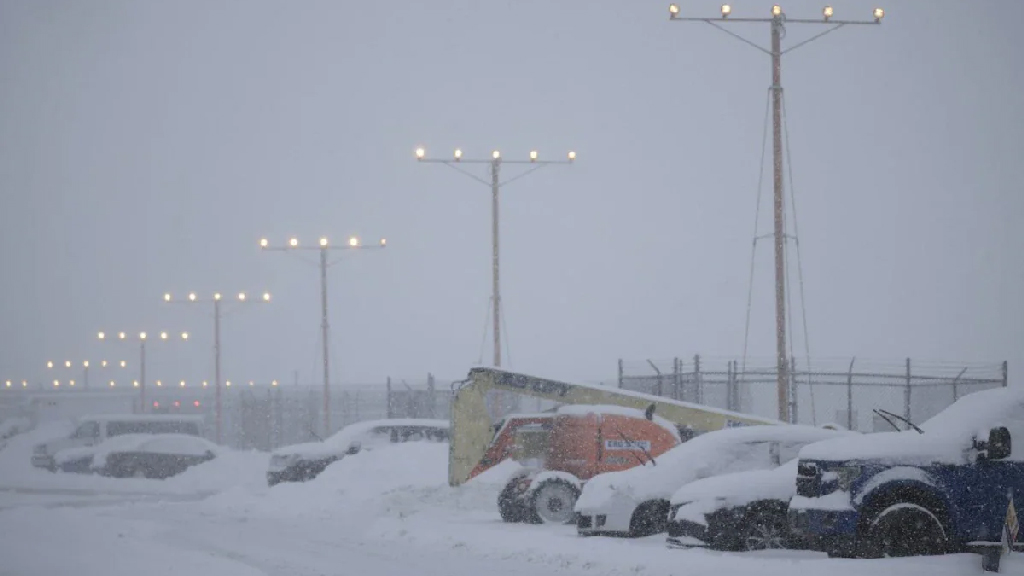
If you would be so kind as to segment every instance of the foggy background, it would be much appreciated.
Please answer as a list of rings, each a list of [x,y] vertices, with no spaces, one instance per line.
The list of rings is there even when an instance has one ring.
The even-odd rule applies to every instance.
[[[769,57],[701,23],[668,22],[667,2],[432,1],[428,2],[88,2],[4,0],[0,4],[0,319],[0,378],[36,380],[78,378],[80,370],[47,372],[46,360],[129,360],[126,381],[136,378],[138,347],[97,342],[96,332],[188,330],[190,341],[151,344],[147,379],[212,380],[212,306],[166,306],[161,294],[272,292],[271,305],[229,307],[222,328],[225,379],[319,382],[319,291],[316,253],[260,253],[260,237],[282,246],[291,235],[308,245],[325,235],[338,244],[350,235],[389,239],[386,251],[344,252],[329,277],[334,382],[380,382],[386,375],[459,377],[492,350],[482,339],[490,292],[490,196],[487,188],[441,165],[416,164],[414,148],[445,159],[458,146],[469,157],[525,158],[532,148],[548,159],[578,152],[575,165],[547,167],[502,190],[502,287],[509,348],[504,367],[555,378],[612,381],[616,360],[741,354],[764,114],[770,77]],[[1024,3],[968,3],[950,1],[890,3],[881,27],[847,27],[784,57],[783,68],[812,356],[970,361],[1009,360],[1012,382],[1024,347],[1022,207],[1024,115],[1021,110]],[[774,355],[774,304],[771,244],[758,245],[750,354]],[[790,1],[781,5],[791,18],[818,18],[823,2]],[[869,4],[835,0],[836,18],[871,18]],[[770,2],[733,2],[734,16],[769,16]],[[683,1],[683,14],[716,16],[720,3]],[[766,174],[760,233],[770,233],[770,159]],[[729,27],[767,46],[768,25]],[[823,30],[793,24],[783,46]],[[797,310],[797,352],[804,353]]]

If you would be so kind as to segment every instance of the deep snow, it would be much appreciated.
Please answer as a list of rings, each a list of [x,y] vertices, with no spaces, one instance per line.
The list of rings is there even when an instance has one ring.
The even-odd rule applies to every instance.
[[[508,525],[499,520],[495,498],[515,463],[505,463],[456,489],[447,485],[447,445],[401,444],[358,454],[335,463],[310,483],[265,486],[266,454],[239,453],[196,467],[174,480],[119,480],[69,474],[30,473],[26,463],[0,451],[0,574],[62,574],[118,576],[122,574],[269,575],[400,574],[462,576],[520,574],[601,575],[692,575],[755,574],[759,576],[791,576],[795,573],[849,576],[882,573],[929,576],[982,574],[978,557],[972,555],[873,561],[830,560],[819,554],[794,551],[737,554],[666,548],[663,535],[635,540],[577,536],[573,526]],[[75,505],[49,499],[47,489],[28,495],[2,489],[12,479],[31,484],[38,478],[49,478],[48,490],[81,490],[83,495]],[[1004,573],[1024,574],[1024,561],[1012,556],[1004,564]],[[144,492],[153,498],[125,501]],[[85,496],[98,485],[102,492]]]

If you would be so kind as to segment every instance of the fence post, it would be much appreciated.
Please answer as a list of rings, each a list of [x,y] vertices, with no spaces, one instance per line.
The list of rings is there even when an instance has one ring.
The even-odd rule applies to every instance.
[[[852,431],[856,429],[853,426],[853,369],[856,357],[854,356],[851,360],[848,372],[847,385],[847,429]]]
[[[663,378],[662,373],[655,363],[654,364],[649,358],[647,361],[651,368],[655,371],[657,379],[657,387],[655,391],[654,390],[654,395],[661,396],[663,395]]]
[[[732,411],[736,411],[733,405],[734,403],[733,378],[733,360],[728,360],[727,363],[726,398],[726,408]]]
[[[789,381],[789,411],[791,423],[795,424],[799,422],[797,391],[796,386],[797,380],[795,376],[796,372],[796,363],[795,356],[792,356],[790,360]]]
[[[954,402],[958,401],[959,396],[958,391],[958,383],[962,376],[964,375],[968,368],[964,367],[953,380],[952,384],[953,398]]]
[[[392,393],[391,378],[392,377],[388,376],[386,382],[386,418],[390,419],[393,417],[392,404]]]
[[[904,398],[905,403],[904,416],[907,420],[912,420],[911,415],[911,388],[912,384],[911,367],[911,360],[908,356],[906,360],[906,378]]]
[[[1005,359],[1002,363],[1002,387],[1008,387],[1008,363]]]
[[[427,383],[429,399],[428,401],[428,405],[430,417],[432,419],[436,418],[435,407],[435,384],[434,377],[432,373],[428,373],[428,378]]]
[[[282,428],[283,420],[283,410],[281,398],[282,393],[280,387],[275,387],[273,391],[273,410],[272,423],[273,438],[271,448],[274,449],[280,447],[283,442],[283,432]]]
[[[694,356],[694,370],[695,402],[699,404],[703,404],[703,390],[700,372],[700,355],[698,354]]]
[[[673,358],[673,397],[676,401],[680,399],[681,363],[678,357]]]
[[[620,357],[618,360],[618,388],[622,389],[623,385],[623,378],[624,374],[623,367],[623,361]]]

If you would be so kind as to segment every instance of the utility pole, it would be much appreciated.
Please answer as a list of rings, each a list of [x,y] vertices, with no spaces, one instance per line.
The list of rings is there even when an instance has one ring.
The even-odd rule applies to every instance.
[[[210,299],[201,298],[194,292],[190,292],[185,300],[174,300],[169,292],[164,294],[164,302],[171,303],[200,304],[213,304],[214,334],[215,377],[214,381],[215,401],[215,426],[216,430],[215,441],[219,445],[222,441],[222,372],[221,368],[222,350],[220,333],[223,296],[220,292],[215,292]],[[271,295],[265,291],[260,299],[249,299],[245,292],[238,292],[237,299],[238,304],[263,304],[271,302]]]
[[[880,8],[874,8],[872,20],[833,20],[834,11],[831,6],[824,6],[821,19],[789,19],[778,4],[772,6],[770,18],[731,18],[732,8],[729,4],[722,4],[719,18],[683,17],[677,4],[671,4],[669,8],[670,20],[685,22],[704,22],[771,56],[772,72],[772,92],[774,192],[774,240],[776,303],[776,336],[777,386],[779,419],[789,423],[791,419],[789,404],[789,373],[786,330],[785,253],[783,156],[782,133],[782,109],[781,56],[847,25],[880,24],[885,12]],[[767,49],[724,28],[724,23],[769,23],[771,36],[771,48]],[[830,26],[827,30],[783,50],[780,44],[787,24],[812,24]]]
[[[323,363],[323,392],[324,434],[323,438],[327,438],[331,433],[331,404],[329,366],[329,325],[327,305],[327,269],[334,263],[328,262],[327,255],[330,250],[357,250],[378,248],[382,249],[386,247],[386,239],[381,238],[377,245],[363,245],[358,237],[349,237],[347,244],[339,246],[331,245],[326,237],[321,237],[318,246],[300,246],[299,239],[292,237],[284,247],[271,247],[267,238],[260,239],[260,249],[267,251],[286,251],[319,250],[319,262],[321,297],[321,332]]]
[[[499,150],[494,150],[490,158],[470,159],[464,158],[461,149],[455,149],[452,159],[427,158],[425,149],[421,147],[414,151],[418,162],[445,164],[476,181],[490,187],[492,199],[492,292],[493,360],[494,367],[501,367],[501,305],[499,243],[499,197],[501,187],[525,176],[545,166],[555,164],[572,164],[576,158],[576,153],[572,151],[568,152],[566,160],[539,160],[537,150],[529,152],[529,160],[504,160]],[[500,171],[502,164],[530,164],[535,166],[529,170],[505,181],[500,181]],[[490,182],[460,168],[459,164],[488,164],[490,168]]]

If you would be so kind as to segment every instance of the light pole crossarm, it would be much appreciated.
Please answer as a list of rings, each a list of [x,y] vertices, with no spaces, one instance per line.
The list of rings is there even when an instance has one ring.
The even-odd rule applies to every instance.
[[[877,22],[859,21],[840,21],[838,22],[830,21],[829,24],[835,24],[835,26],[796,44],[782,51],[781,54],[785,54],[795,50],[828,34],[837,30],[842,27],[847,25],[868,24],[878,24]],[[818,21],[797,21],[797,23],[814,23],[821,24],[824,22]]]
[[[776,18],[735,18],[731,17],[727,18],[715,17],[671,17],[670,21],[690,22],[697,21],[705,22],[710,24],[721,23],[768,23],[773,22]],[[820,24],[831,25],[864,24],[877,25],[881,22],[874,20],[863,20],[809,19],[796,19],[785,17],[781,17],[782,22],[785,24],[797,23],[795,24]]]
[[[456,162],[448,160],[420,160],[426,162],[441,163],[474,180],[488,187],[492,186],[490,182],[456,166]],[[483,161],[471,160],[464,162],[475,164],[493,164],[493,161]],[[460,163],[465,161],[459,161]]]
[[[703,22],[740,41],[764,53],[771,55],[771,51],[748,39],[727,29],[714,20],[709,18],[677,18],[671,18],[671,21],[694,22],[696,21]],[[759,23],[772,22],[772,19],[751,19],[731,19],[729,20],[715,19],[724,22],[757,22]]]
[[[385,245],[363,245],[361,244],[356,246],[344,245],[314,246],[280,247],[263,247],[262,250],[267,251],[279,251],[283,252],[302,251],[319,251],[346,250],[353,250],[374,249],[378,248],[382,249],[386,247]]]
[[[673,17],[669,21],[694,22],[703,22],[768,55],[772,55],[772,51],[725,28],[722,23],[772,23],[775,18],[709,18],[687,17]],[[814,24],[832,26],[828,30],[824,31],[781,51],[781,54],[791,52],[840,28],[847,25],[880,25],[878,20],[838,20],[806,19],[795,19],[781,18],[782,24]]]
[[[567,162],[546,162],[533,167],[528,170],[509,179],[499,183],[499,187],[502,187],[526,176],[538,170],[548,164],[555,163],[569,163]]]

